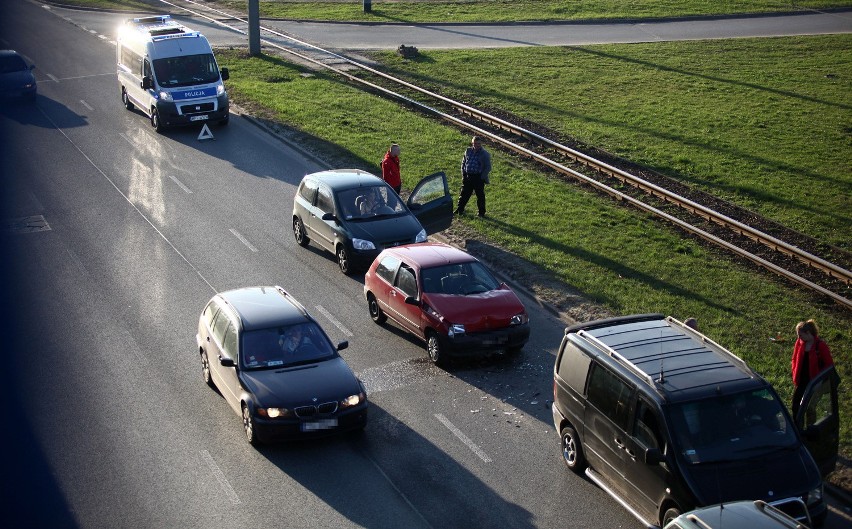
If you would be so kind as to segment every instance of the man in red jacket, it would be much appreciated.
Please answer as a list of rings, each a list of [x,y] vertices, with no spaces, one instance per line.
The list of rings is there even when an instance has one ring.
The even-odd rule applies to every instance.
[[[794,346],[791,362],[792,377],[795,389],[793,394],[792,411],[795,418],[800,406],[804,391],[810,381],[822,371],[834,363],[828,345],[818,335],[818,330],[815,320],[811,320],[799,322],[796,327],[797,339]]]
[[[397,143],[393,143],[381,162],[382,176],[383,180],[389,184],[399,196],[401,189],[400,160],[399,161],[400,147]]]

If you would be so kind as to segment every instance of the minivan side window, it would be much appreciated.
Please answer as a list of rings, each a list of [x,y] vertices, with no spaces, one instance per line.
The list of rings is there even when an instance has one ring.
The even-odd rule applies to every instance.
[[[579,394],[584,393],[591,358],[566,337],[563,351],[557,373],[560,378]]]
[[[629,386],[613,373],[604,368],[599,364],[595,363],[592,367],[592,372],[590,376],[588,391],[588,399],[590,403],[600,410],[603,415],[607,416],[618,426],[623,430],[627,431],[628,421],[628,406],[631,395],[631,390]]]
[[[634,438],[647,448],[656,448],[662,450],[664,445],[658,420],[653,408],[644,400],[640,398],[636,407],[635,420],[633,434]]]

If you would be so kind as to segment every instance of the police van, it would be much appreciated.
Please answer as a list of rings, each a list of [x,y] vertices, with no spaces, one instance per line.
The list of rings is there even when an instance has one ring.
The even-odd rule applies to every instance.
[[[213,121],[225,126],[229,119],[229,101],[223,82],[229,78],[228,68],[219,69],[208,40],[199,32],[190,30],[167,15],[127,19],[120,28],[117,43],[117,76],[123,104],[129,111],[136,107],[149,117],[151,124],[158,133],[168,127]]]

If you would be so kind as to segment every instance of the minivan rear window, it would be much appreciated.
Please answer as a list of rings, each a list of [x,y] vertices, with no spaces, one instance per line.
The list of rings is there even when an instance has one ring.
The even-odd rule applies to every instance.
[[[675,437],[674,441],[679,451],[689,463],[703,463],[726,460],[751,458],[767,452],[796,446],[798,441],[782,404],[768,388],[763,388],[729,395],[722,395],[672,406],[669,412]]]

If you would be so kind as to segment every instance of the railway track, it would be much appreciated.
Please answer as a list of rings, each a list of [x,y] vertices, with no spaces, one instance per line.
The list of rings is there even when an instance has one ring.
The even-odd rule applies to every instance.
[[[686,233],[716,245],[743,259],[832,300],[847,309],[852,308],[852,273],[848,268],[852,258],[844,251],[824,246],[804,235],[792,231],[716,198],[688,188],[677,192],[671,190],[675,186],[683,186],[651,172],[591,156],[534,130],[534,125],[517,125],[518,120],[499,116],[446,97],[436,92],[390,75],[366,64],[295,38],[268,27],[261,26],[262,44],[287,54],[299,62],[330,70],[375,93],[400,101],[409,106],[491,140],[505,149],[527,158],[567,178],[573,179],[674,225]],[[245,14],[226,12],[193,0],[160,0],[163,4],[248,36],[248,22]],[[839,257],[840,265],[816,254],[824,250]],[[429,105],[417,98],[428,97]]]

